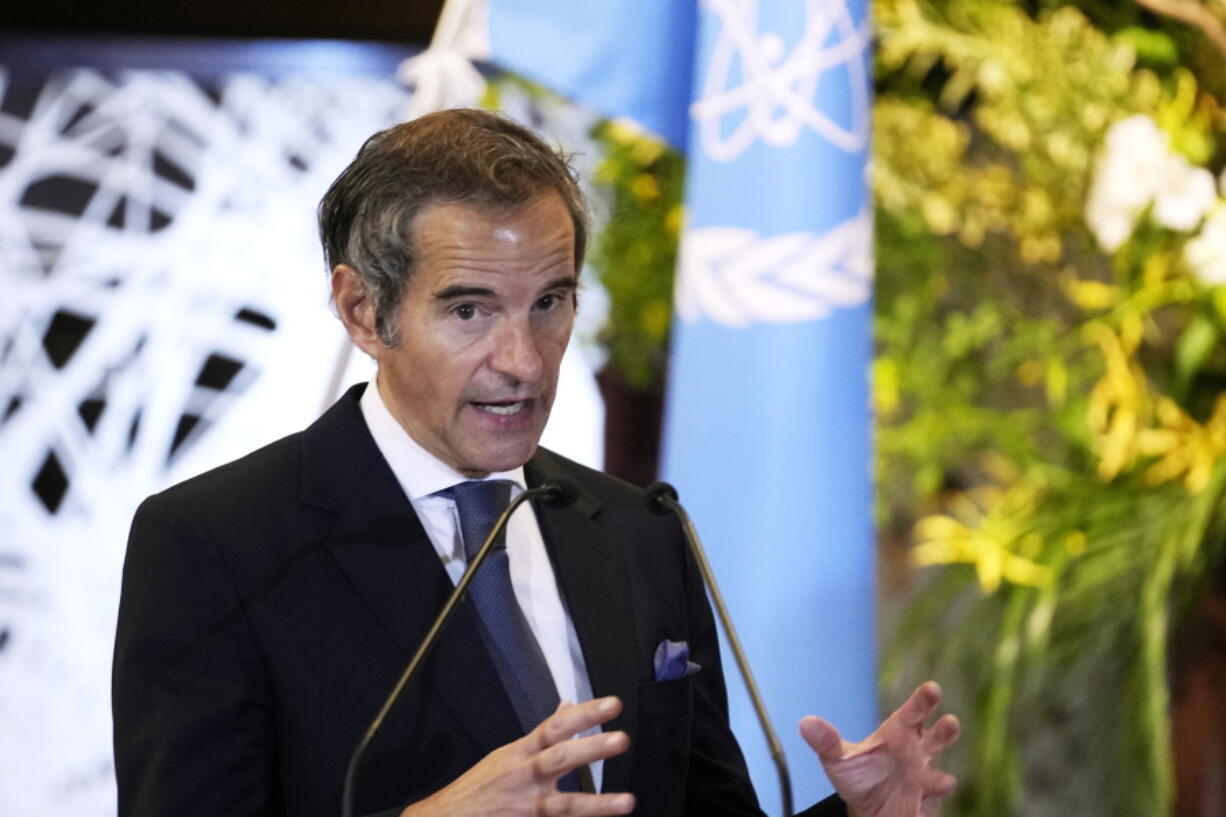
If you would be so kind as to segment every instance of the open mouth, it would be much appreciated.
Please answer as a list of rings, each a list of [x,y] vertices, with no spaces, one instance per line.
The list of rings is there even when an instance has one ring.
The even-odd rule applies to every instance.
[[[512,402],[490,403],[474,402],[473,405],[481,410],[502,416],[509,416],[517,414],[526,408],[528,404],[526,400]]]

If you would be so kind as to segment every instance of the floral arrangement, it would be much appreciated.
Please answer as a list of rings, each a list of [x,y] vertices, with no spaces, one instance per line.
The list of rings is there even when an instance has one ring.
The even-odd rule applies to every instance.
[[[882,676],[888,693],[929,674],[941,678],[966,725],[958,771],[964,781],[950,814],[1168,815],[1173,804],[1168,653],[1172,629],[1222,564],[1226,511],[1226,285],[1226,114],[1222,108],[1225,49],[1216,39],[1226,7],[1212,3],[1162,4],[1022,4],[970,1],[879,0],[874,191],[878,205],[877,355],[874,386],[878,426],[879,519],[886,559],[904,553],[920,572],[902,574],[906,602],[885,610],[891,639]]]

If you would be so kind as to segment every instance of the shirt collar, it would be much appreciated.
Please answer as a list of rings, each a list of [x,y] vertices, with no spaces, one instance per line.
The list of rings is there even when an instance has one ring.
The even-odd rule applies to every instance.
[[[470,479],[441,461],[414,440],[393,416],[386,405],[375,380],[368,384],[360,400],[360,407],[367,425],[378,448],[410,501],[414,502]],[[485,479],[499,479],[512,481],[520,491],[526,486],[524,470],[522,466],[510,471],[491,473]]]

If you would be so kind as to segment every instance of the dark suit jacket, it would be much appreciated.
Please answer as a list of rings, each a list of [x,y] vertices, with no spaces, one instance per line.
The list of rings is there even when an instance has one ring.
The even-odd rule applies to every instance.
[[[146,500],[134,519],[125,563],[113,676],[114,733],[120,816],[187,817],[194,815],[337,815],[346,759],[442,604],[452,585],[408,501],[367,430],[358,405],[362,387],[355,387],[308,429]],[[760,815],[736,741],[728,728],[724,687],[712,614],[675,520],[648,513],[639,490],[541,449],[525,468],[530,486],[559,475],[579,484],[579,499],[570,509],[536,509],[562,594],[578,633],[594,694],[620,696],[625,710],[610,726],[630,734],[630,750],[604,764],[604,791],[633,790],[640,815]],[[436,791],[521,731],[468,610],[460,607],[424,668],[391,716],[358,775],[358,813],[397,808]],[[687,642],[702,671],[684,680],[654,682],[653,653],[665,638]],[[842,804],[825,800],[819,813],[842,814]]]

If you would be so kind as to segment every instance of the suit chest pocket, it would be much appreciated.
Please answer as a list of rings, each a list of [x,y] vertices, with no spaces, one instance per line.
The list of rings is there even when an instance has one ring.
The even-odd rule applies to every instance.
[[[689,716],[692,707],[693,685],[693,676],[680,679],[645,683],[639,686],[639,712],[642,720],[656,720]]]

